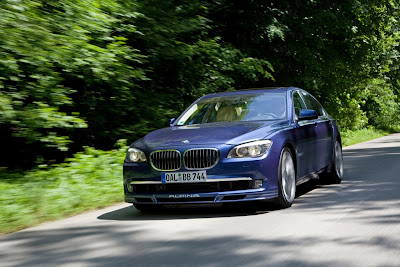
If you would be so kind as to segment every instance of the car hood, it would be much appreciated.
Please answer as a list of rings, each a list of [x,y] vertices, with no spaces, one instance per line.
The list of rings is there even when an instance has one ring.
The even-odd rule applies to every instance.
[[[277,121],[268,121],[246,122],[226,122],[202,124],[183,126],[175,126],[161,129],[151,132],[144,137],[131,145],[138,147],[148,148],[169,147],[193,145],[222,144],[237,144],[254,140],[261,139],[274,132],[283,128],[288,127],[289,123],[287,120],[281,120]]]

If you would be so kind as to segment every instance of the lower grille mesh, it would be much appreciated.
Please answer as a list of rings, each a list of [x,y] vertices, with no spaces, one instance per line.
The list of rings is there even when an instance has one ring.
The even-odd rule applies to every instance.
[[[252,189],[252,181],[222,181],[224,182],[196,183],[182,184],[178,183],[174,184],[132,184],[133,191],[138,194],[144,194],[167,193],[196,193],[217,192]]]
[[[193,202],[210,201],[214,201],[215,197],[200,197],[198,198],[160,198],[156,199],[161,203],[172,202]]]

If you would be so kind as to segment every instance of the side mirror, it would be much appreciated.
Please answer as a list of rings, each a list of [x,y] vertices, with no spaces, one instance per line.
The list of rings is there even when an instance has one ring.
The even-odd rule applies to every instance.
[[[173,126],[171,125],[175,122],[175,118],[171,118],[173,119],[168,119],[164,121],[164,127],[168,127]]]
[[[300,109],[300,115],[298,116],[298,120],[313,120],[318,118],[318,116],[315,110],[306,109],[302,109],[301,111]]]

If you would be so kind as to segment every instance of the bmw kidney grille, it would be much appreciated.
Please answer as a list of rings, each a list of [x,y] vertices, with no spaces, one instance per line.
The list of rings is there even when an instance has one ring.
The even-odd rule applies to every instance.
[[[219,154],[217,149],[211,148],[207,148],[205,149],[190,149],[184,152],[184,165],[186,169],[206,169],[211,168],[217,164]],[[179,170],[181,166],[181,155],[179,151],[175,150],[162,150],[160,151],[155,151],[150,154],[150,158],[152,166],[157,170],[162,171],[168,171]]]
[[[181,155],[179,151],[175,150],[164,150],[160,151],[156,151],[151,153],[150,157],[152,166],[154,167],[154,169],[162,171],[166,171],[179,170],[181,166]]]
[[[190,149],[184,152],[184,166],[188,169],[207,169],[212,167],[217,163],[218,157],[218,150],[216,149]]]

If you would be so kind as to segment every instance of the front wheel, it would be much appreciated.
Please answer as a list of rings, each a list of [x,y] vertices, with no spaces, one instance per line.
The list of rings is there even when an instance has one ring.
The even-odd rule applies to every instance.
[[[279,167],[278,174],[278,197],[275,202],[279,207],[283,208],[287,208],[291,206],[294,201],[295,196],[296,192],[296,179],[295,168],[293,160],[292,154],[289,148],[285,147],[282,151],[280,157]]]

